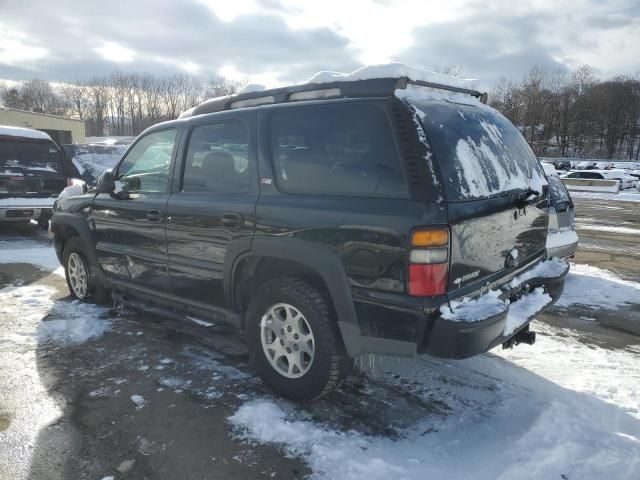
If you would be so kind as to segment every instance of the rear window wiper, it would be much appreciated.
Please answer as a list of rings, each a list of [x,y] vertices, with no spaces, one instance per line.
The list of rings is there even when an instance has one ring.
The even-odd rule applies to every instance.
[[[514,204],[519,208],[523,208],[532,203],[536,198],[540,196],[540,192],[539,192],[529,187],[523,191],[523,192],[516,196]]]

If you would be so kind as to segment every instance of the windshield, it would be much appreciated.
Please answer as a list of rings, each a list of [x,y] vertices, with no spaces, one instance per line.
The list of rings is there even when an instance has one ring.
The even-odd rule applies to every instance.
[[[434,152],[442,172],[449,201],[465,201],[494,196],[515,190],[526,190],[530,188],[542,194],[542,187],[547,183],[541,166],[520,132],[504,117],[494,110],[481,104],[460,104],[438,99],[429,100],[411,101],[421,118],[427,138]]]
[[[22,174],[26,170],[35,173],[49,171],[47,172],[61,173],[62,169],[61,154],[52,141],[47,140],[22,139],[11,137],[7,139],[0,138],[0,172],[5,174],[18,173]]]

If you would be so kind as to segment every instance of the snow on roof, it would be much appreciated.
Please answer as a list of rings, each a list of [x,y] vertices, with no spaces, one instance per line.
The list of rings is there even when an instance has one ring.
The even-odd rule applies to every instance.
[[[541,162],[541,164],[547,176],[552,175],[558,176],[558,174],[553,164],[552,164],[545,162]]]
[[[258,92],[266,90],[266,86],[261,84],[251,84],[251,83],[246,85],[242,88],[237,91],[236,94],[244,94]]]
[[[50,136],[43,132],[37,130],[25,128],[9,126],[0,126],[0,135],[10,136],[17,137],[25,138],[42,139],[51,140]]]
[[[411,80],[418,81],[422,81],[457,87],[470,89],[471,85],[472,79],[463,79],[406,65],[401,63],[390,63],[365,66],[347,74],[338,72],[328,71],[322,71],[315,74],[304,83],[326,83],[340,81],[349,81],[364,80],[378,78],[394,78],[407,77]]]

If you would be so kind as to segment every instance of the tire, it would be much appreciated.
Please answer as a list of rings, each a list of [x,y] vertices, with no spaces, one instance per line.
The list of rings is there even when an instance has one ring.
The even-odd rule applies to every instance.
[[[254,295],[247,310],[246,329],[252,363],[265,384],[278,394],[293,401],[307,401],[315,399],[333,390],[350,371],[351,361],[345,351],[337,326],[330,301],[324,293],[302,280],[289,277],[282,277],[270,281],[261,286]]]
[[[63,256],[63,264],[67,283],[70,293],[76,299],[88,303],[104,304],[108,302],[110,298],[110,292],[98,282],[91,273],[86,255],[79,237],[75,236],[67,240],[64,247]]]

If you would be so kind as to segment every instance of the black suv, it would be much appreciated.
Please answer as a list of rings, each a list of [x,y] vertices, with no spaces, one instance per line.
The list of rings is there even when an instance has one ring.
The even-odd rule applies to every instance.
[[[18,127],[0,126],[0,222],[29,222],[36,219],[41,228],[47,228],[51,217],[54,198],[68,185],[65,173],[64,155],[60,149],[46,133],[40,131]]]
[[[534,341],[527,324],[535,313],[554,302],[562,292],[569,265],[555,260],[546,262],[548,187],[543,170],[519,131],[496,111],[483,104],[479,92],[400,77],[302,85],[208,100],[178,120],[152,126],[138,137],[114,170],[103,173],[94,191],[57,201],[52,224],[57,255],[64,267],[72,295],[87,302],[112,298],[145,311],[191,320],[207,319],[228,321],[246,333],[254,365],[267,385],[282,395],[298,400],[311,399],[334,388],[349,371],[354,357],[367,353],[409,356],[424,353],[451,358],[464,358],[485,352],[495,346]]]

